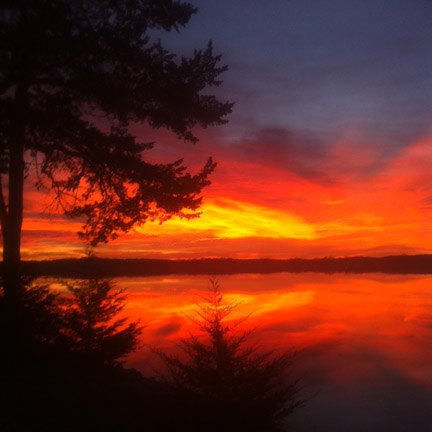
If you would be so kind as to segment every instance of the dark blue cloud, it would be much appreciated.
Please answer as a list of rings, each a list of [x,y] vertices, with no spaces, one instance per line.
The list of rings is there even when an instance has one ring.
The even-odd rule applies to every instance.
[[[321,140],[313,138],[306,133],[296,132],[281,128],[275,127],[270,127],[256,130],[252,130],[238,141],[231,142],[228,149],[230,156],[240,160],[259,161],[260,164],[291,172],[301,177],[317,181],[321,183],[332,183],[335,181],[332,176],[323,169],[327,162],[329,145]]]
[[[195,47],[204,46],[208,39],[213,39],[216,51],[223,53],[223,59],[231,67],[224,77],[225,83],[218,91],[222,97],[236,102],[235,110],[227,129],[233,135],[243,136],[251,129],[261,129],[270,126],[285,129],[307,130],[322,137],[324,141],[338,138],[353,124],[363,129],[362,140],[357,145],[376,143],[389,156],[430,130],[432,113],[432,57],[429,50],[432,45],[432,2],[423,0],[273,0],[268,2],[245,0],[195,0],[199,10],[186,29],[169,37],[166,42],[175,49],[188,53]]]

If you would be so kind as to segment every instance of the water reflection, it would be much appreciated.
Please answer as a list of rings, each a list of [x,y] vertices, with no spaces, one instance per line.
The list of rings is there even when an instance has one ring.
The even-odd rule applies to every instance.
[[[241,275],[225,276],[220,279],[226,300],[241,300],[241,305],[234,311],[239,317],[251,313],[247,327],[257,327],[254,337],[264,349],[278,348],[282,350],[293,347],[302,349],[297,365],[298,373],[306,373],[305,391],[316,395],[305,408],[293,416],[292,427],[298,430],[339,430],[362,431],[366,430],[419,431],[432,430],[432,278],[420,276],[370,275],[274,274],[270,275]],[[184,315],[192,313],[200,295],[209,282],[207,277],[133,278],[116,279],[117,287],[128,289],[129,301],[124,311],[133,319],[141,317],[147,326],[142,334],[146,343],[168,351],[175,350],[175,341],[196,329]],[[144,348],[130,357],[128,364],[148,374],[155,365],[155,358]]]

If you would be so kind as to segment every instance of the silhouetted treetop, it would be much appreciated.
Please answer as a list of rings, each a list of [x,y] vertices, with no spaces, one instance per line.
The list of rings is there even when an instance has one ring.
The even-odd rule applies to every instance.
[[[244,319],[234,321],[227,319],[239,303],[224,303],[217,280],[212,279],[208,295],[203,298],[204,302],[198,305],[198,319],[192,318],[206,337],[191,334],[189,338],[181,340],[179,345],[184,355],[172,354],[156,351],[165,364],[168,382],[177,390],[176,397],[182,401],[182,411],[178,416],[189,425],[185,430],[232,431],[244,430],[262,432],[282,432],[281,426],[290,414],[305,402],[298,397],[298,379],[294,379],[290,376],[293,353],[287,352],[278,355],[272,352],[262,351],[256,346],[247,344],[247,339],[252,331],[236,332],[238,326]],[[190,426],[191,419],[196,429]]]
[[[89,279],[74,283],[68,284],[70,295],[62,298],[64,322],[61,332],[66,338],[69,348],[74,352],[82,353],[88,357],[88,361],[111,364],[117,363],[119,359],[134,351],[137,347],[142,329],[138,322],[127,323],[127,317],[119,318],[118,315],[124,308],[126,296],[121,291],[114,289],[112,283],[108,280]]]
[[[114,238],[134,225],[151,220],[165,221],[174,215],[187,218],[196,217],[201,200],[200,193],[209,183],[208,175],[216,168],[211,158],[197,174],[189,174],[180,159],[166,164],[149,163],[145,156],[154,144],[133,136],[129,128],[136,123],[144,123],[155,129],[164,128],[174,132],[180,139],[194,143],[199,140],[192,131],[195,126],[219,125],[226,122],[225,116],[231,112],[232,103],[220,101],[206,89],[220,85],[219,75],[227,69],[219,64],[220,56],[214,54],[211,43],[189,57],[179,57],[165,49],[161,42],[150,37],[152,30],[177,31],[187,23],[197,9],[185,2],[167,0],[26,0],[1,2],[0,10],[0,175],[4,178],[0,200],[0,217],[4,240],[5,263],[19,263],[21,225],[23,216],[23,186],[25,176],[31,171],[36,176],[38,187],[47,187],[55,192],[59,205],[71,216],[84,218],[86,223],[81,235],[94,245]]]

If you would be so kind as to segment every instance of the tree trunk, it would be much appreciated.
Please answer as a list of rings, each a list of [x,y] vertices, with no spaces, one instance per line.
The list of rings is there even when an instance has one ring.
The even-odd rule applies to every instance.
[[[7,204],[2,190],[1,197],[1,228],[3,240],[3,288],[4,296],[2,304],[3,308],[1,318],[3,330],[3,353],[4,361],[12,366],[23,354],[22,350],[23,306],[22,298],[23,286],[21,278],[21,262],[20,258],[21,238],[21,232],[23,217],[23,194],[25,165],[24,160],[26,125],[27,87],[23,85],[17,85],[16,89],[13,121],[11,125],[9,148],[9,167]]]
[[[8,205],[6,211],[1,220],[1,225],[3,241],[3,275],[4,293],[5,301],[15,303],[19,298],[22,290],[21,281],[21,262],[20,258],[21,238],[21,233],[23,217],[23,196],[25,163],[24,162],[24,150],[27,96],[27,87],[22,85],[17,87],[15,97],[15,110],[14,121],[12,127],[9,151],[9,178]]]

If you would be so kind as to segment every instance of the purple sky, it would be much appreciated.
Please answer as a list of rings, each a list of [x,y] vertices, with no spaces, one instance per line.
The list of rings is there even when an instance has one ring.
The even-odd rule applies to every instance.
[[[432,113],[432,2],[427,0],[234,0],[197,0],[191,2],[200,9],[184,30],[163,40],[177,52],[190,52],[192,48],[204,47],[207,40],[212,39],[216,51],[223,54],[223,62],[230,66],[219,92],[220,96],[236,103],[229,125],[224,130],[229,140],[241,140],[246,137],[252,138],[266,130],[286,131],[307,146],[324,148],[352,127],[361,128],[357,144],[374,142],[380,149],[381,158],[391,157],[398,150],[430,130]]]

